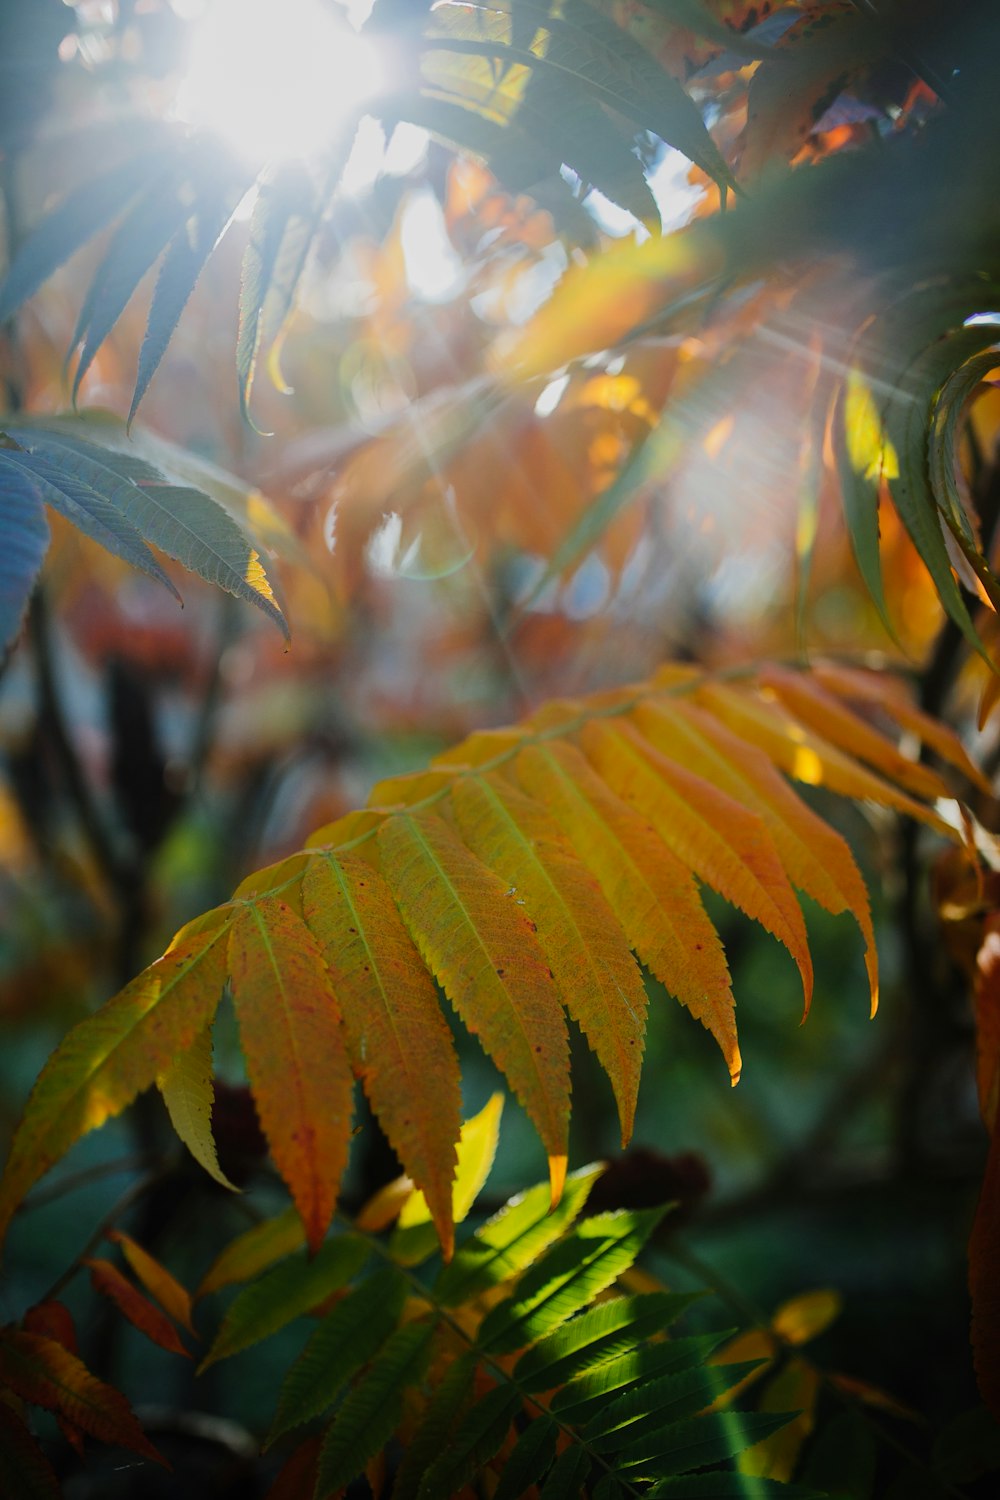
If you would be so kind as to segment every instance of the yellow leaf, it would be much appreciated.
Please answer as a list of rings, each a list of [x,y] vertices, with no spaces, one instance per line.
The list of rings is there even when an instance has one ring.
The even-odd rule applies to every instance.
[[[818,1289],[792,1298],[780,1306],[773,1317],[771,1326],[775,1334],[786,1342],[797,1346],[809,1342],[831,1325],[840,1314],[842,1303],[839,1293],[832,1289]]]
[[[213,1062],[211,1027],[206,1027],[195,1040],[156,1080],[175,1131],[195,1159],[216,1182],[233,1191],[240,1191],[224,1174],[219,1164],[212,1128],[212,1111],[214,1096],[212,1077]]]
[[[457,1151],[457,1164],[453,1189],[453,1217],[456,1224],[465,1220],[488,1177],[494,1163],[504,1102],[503,1093],[495,1092],[482,1110],[462,1125]],[[430,1220],[431,1214],[424,1193],[417,1191],[404,1202],[398,1221],[400,1228],[410,1228]]]

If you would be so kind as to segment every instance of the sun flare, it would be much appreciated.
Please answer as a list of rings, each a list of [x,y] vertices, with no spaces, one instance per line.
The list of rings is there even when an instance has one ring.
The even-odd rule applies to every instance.
[[[194,25],[187,67],[176,100],[176,114],[188,123],[216,133],[253,164],[274,160],[306,159],[322,153],[347,117],[380,89],[382,79],[379,58],[371,42],[354,29],[338,5],[321,0],[206,0]]]

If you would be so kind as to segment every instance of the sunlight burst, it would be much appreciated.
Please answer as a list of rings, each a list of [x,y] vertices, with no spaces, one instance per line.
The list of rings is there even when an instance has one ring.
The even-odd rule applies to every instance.
[[[177,95],[176,112],[185,122],[217,133],[255,165],[270,160],[309,158],[322,153],[350,113],[378,92],[382,82],[379,58],[370,41],[357,33],[329,0],[237,0],[208,0],[193,32],[188,67]]]

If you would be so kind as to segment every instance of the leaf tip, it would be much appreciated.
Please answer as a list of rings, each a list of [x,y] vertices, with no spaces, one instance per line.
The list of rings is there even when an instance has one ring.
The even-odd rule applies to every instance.
[[[549,1167],[551,1195],[551,1208],[555,1209],[561,1201],[567,1173],[568,1159],[566,1155],[550,1155],[548,1159]]]

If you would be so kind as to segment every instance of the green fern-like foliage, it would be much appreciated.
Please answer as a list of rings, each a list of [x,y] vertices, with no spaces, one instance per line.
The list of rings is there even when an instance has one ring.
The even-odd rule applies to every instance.
[[[207,1291],[258,1273],[234,1298],[203,1364],[211,1364],[258,1342],[310,1310],[323,1309],[301,1353],[283,1378],[266,1446],[296,1444],[287,1464],[303,1497],[332,1498],[366,1470],[391,1474],[393,1500],[447,1500],[489,1470],[501,1500],[528,1495],[598,1497],[804,1496],[803,1490],[732,1473],[720,1466],[782,1428],[795,1413],[733,1410],[725,1395],[757,1368],[760,1361],[710,1362],[725,1333],[673,1336],[669,1331],[695,1297],[662,1289],[631,1291],[620,1285],[667,1209],[584,1213],[599,1167],[571,1174],[560,1205],[552,1211],[549,1184],[538,1185],[510,1202],[460,1245],[452,1261],[434,1273],[428,1238],[399,1227],[388,1240],[349,1225],[328,1240],[313,1261],[300,1249],[270,1265],[268,1244],[287,1250],[287,1217],[259,1225],[228,1247],[202,1283]]]

